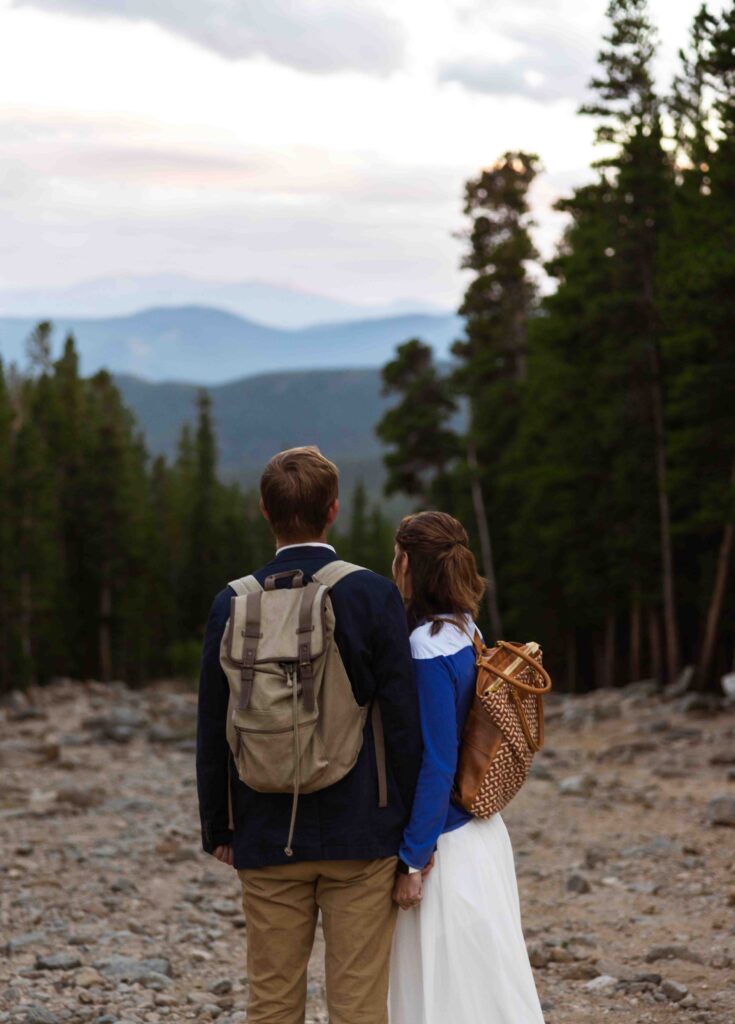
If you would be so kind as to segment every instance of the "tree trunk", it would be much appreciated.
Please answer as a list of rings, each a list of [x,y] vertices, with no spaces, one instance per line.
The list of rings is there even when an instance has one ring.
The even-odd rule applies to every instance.
[[[638,681],[641,677],[641,616],[640,595],[638,586],[634,585],[632,592],[630,609],[629,664],[629,681]]]
[[[713,589],[709,605],[698,675],[699,686],[703,689],[708,686],[712,671],[719,627],[730,570],[735,533],[735,525],[732,521],[725,524],[718,557]],[[732,465],[730,482],[735,487],[735,459]]]
[[[99,654],[100,674],[102,682],[109,682],[112,678],[111,624],[112,602],[112,592],[108,581],[104,580],[101,586],[99,611],[100,615],[99,628]]]
[[[659,512],[660,552],[662,571],[662,596],[663,600],[667,677],[670,683],[675,681],[679,670],[679,643],[675,597],[674,573],[668,488],[661,359],[658,345],[654,339],[649,346],[650,388],[653,419],[656,473]]]
[[[658,616],[655,608],[650,608],[648,618],[649,651],[650,669],[651,677],[660,683],[662,681],[661,662],[661,653],[660,634]]]
[[[486,580],[486,598],[493,640],[502,639],[502,627],[497,598],[497,586],[493,560],[492,547],[485,506],[479,475],[479,469],[475,444],[470,435],[468,441],[467,458],[470,475],[472,498],[480,545],[483,570]]]
[[[577,691],[578,673],[577,640],[576,632],[573,628],[567,631],[567,637],[566,676],[567,690],[573,693]]]
[[[612,687],[615,685],[616,623],[615,613],[611,612],[607,616],[605,626],[603,654],[603,686],[608,687]]]
[[[24,667],[28,674],[28,682],[36,683],[36,675],[33,654],[32,632],[33,612],[32,577],[28,571],[23,571],[20,582],[19,606],[20,616],[20,646]]]

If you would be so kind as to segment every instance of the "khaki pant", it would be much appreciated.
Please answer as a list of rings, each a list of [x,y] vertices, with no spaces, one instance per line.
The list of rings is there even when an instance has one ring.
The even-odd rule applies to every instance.
[[[396,858],[369,860],[312,861],[239,871],[247,926],[248,971],[250,986],[248,1024],[303,1024],[305,1017],[307,967],[314,939],[318,913],[321,909],[325,941],[326,990],[330,1024],[387,1024],[387,998],[390,951],[397,909],[391,898]]]

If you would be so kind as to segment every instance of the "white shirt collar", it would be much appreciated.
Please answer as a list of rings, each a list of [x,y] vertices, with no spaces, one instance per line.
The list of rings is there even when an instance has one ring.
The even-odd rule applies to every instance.
[[[282,552],[299,547],[322,547],[327,549],[336,554],[336,549],[330,544],[323,542],[301,542],[303,543],[285,545],[276,549],[276,556],[280,555]]]

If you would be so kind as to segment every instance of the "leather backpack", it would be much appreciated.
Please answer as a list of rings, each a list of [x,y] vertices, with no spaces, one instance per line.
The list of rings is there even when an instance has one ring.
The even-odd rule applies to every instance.
[[[544,745],[543,696],[551,690],[551,679],[542,664],[542,651],[537,643],[518,644],[500,640],[493,648],[486,648],[477,630],[472,641],[476,655],[477,675],[475,694],[463,731],[453,795],[455,802],[479,818],[488,818],[505,807],[526,781],[534,754]]]

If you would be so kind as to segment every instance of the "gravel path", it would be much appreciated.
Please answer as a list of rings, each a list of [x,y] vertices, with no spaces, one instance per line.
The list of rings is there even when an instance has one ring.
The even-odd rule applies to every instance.
[[[58,683],[28,696],[13,693],[0,710],[0,874],[0,1023],[5,1024],[134,1024],[197,1019],[237,1024],[246,1020],[245,932],[235,873],[199,852],[193,764],[194,696],[165,684],[136,693],[120,685]],[[735,709],[715,711],[697,696],[662,699],[640,684],[623,689],[549,701],[546,752],[536,760],[531,781],[504,815],[514,843],[527,939],[548,1024],[588,1024],[605,1016],[625,1024],[675,1020],[735,1024]],[[307,1022],[326,1022],[319,939],[311,965]]]

